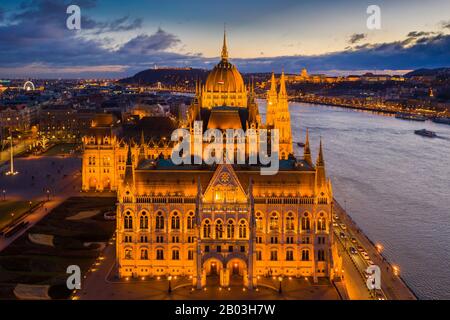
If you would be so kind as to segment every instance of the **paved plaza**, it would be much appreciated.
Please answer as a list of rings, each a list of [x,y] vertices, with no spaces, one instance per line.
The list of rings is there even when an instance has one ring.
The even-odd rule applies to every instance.
[[[81,289],[75,295],[75,299],[90,300],[174,300],[274,300],[340,300],[339,295],[333,285],[327,282],[316,284],[311,283],[311,278],[285,278],[282,283],[282,292],[279,294],[279,281],[270,279],[261,279],[260,283],[264,282],[268,286],[259,285],[257,290],[248,290],[242,286],[242,278],[238,277],[233,278],[229,288],[222,288],[218,285],[219,281],[216,277],[208,277],[206,289],[200,290],[193,290],[189,278],[181,278],[173,279],[170,284],[172,290],[169,294],[169,282],[167,278],[153,279],[115,279],[115,247],[114,242],[110,242],[103,253],[102,260],[97,262],[83,280]]]
[[[27,230],[39,221],[53,209],[59,205],[71,196],[76,196],[80,194],[79,190],[81,177],[80,169],[81,167],[81,159],[76,157],[61,157],[31,156],[26,158],[19,158],[15,160],[15,168],[20,174],[10,176],[0,175],[0,201],[19,202],[26,201],[37,202],[46,201],[44,205],[38,208],[26,216],[25,221],[28,221],[29,225],[13,236],[9,238],[0,237],[0,252]],[[0,167],[0,172],[6,171],[9,167],[9,163]],[[1,215],[10,214],[9,212],[0,212]]]
[[[20,173],[13,176],[6,176],[2,174],[0,177],[0,193],[4,190],[6,199],[28,200],[43,200],[47,198],[47,190],[50,190],[50,196],[56,195],[61,196],[61,192],[67,185],[71,183],[73,178],[80,176],[81,164],[81,158],[75,157],[65,157],[57,156],[53,157],[41,156],[32,156],[24,158],[18,158],[14,160],[14,169]],[[0,173],[9,170],[9,162],[0,167]],[[76,189],[76,185],[71,189]],[[66,193],[71,190],[65,190]]]

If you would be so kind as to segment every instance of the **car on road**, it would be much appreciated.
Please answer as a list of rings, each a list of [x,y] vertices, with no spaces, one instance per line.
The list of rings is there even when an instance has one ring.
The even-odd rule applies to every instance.
[[[338,224],[335,222],[333,222],[333,227],[338,227]]]
[[[346,230],[347,228],[345,224],[341,223],[340,225],[343,230]]]
[[[374,262],[372,260],[368,260],[367,263],[370,265],[374,265]]]
[[[358,244],[357,249],[359,252],[363,252],[364,250],[365,249],[361,246],[359,245]]]
[[[356,238],[352,237],[351,240],[352,243],[356,244],[357,242]]]
[[[334,215],[334,219],[337,220],[339,220],[339,216],[338,215]]]
[[[357,251],[354,247],[350,247],[349,249],[351,254],[356,254],[357,252]]]
[[[346,237],[344,233],[342,232],[340,232],[340,238],[345,239]]]

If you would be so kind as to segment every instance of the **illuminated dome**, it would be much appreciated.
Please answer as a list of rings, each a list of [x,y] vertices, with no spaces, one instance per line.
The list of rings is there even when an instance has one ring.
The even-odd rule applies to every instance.
[[[209,74],[206,81],[205,90],[215,92],[245,92],[245,87],[243,79],[236,67],[225,59],[223,59],[214,68]]]
[[[243,78],[235,66],[228,61],[228,53],[226,41],[226,34],[224,33],[223,45],[221,57],[221,61],[215,66],[208,76],[202,91],[202,107],[209,108],[217,106],[230,106],[247,107],[247,93]]]

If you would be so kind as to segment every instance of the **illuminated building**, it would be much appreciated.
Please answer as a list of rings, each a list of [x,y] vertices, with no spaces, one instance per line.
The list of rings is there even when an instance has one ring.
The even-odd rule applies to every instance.
[[[145,277],[188,276],[196,288],[203,288],[208,276],[216,275],[218,284],[228,287],[231,278],[241,279],[244,285],[253,289],[259,277],[272,276],[310,277],[315,281],[320,277],[332,277],[335,266],[331,221],[333,196],[331,183],[326,177],[324,157],[321,143],[316,163],[313,164],[308,135],[306,139],[303,157],[295,157],[293,153],[290,120],[284,74],[280,77],[278,93],[273,75],[271,89],[268,94],[272,116],[270,123],[262,124],[252,85],[246,86],[237,68],[229,62],[225,35],[221,60],[210,73],[205,84],[197,84],[195,98],[190,108],[186,127],[192,131],[194,121],[203,121],[203,129],[280,129],[280,169],[274,176],[260,175],[260,165],[221,164],[217,165],[195,164],[174,165],[170,158],[171,144],[162,140],[150,142],[142,133],[140,140],[119,141],[114,134],[105,130],[97,135],[84,138],[85,153],[83,157],[83,189],[117,189],[117,206],[116,255],[119,277]],[[89,171],[94,168],[102,173],[95,178]]]

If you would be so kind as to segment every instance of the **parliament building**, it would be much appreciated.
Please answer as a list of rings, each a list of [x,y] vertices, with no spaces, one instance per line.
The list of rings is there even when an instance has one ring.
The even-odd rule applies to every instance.
[[[143,130],[135,138],[120,137],[113,129],[94,124],[92,134],[83,137],[83,149],[82,190],[113,191],[117,192],[116,262],[119,278],[179,276],[190,280],[195,288],[203,288],[209,279],[215,279],[219,285],[226,287],[233,281],[241,281],[244,286],[253,288],[266,277],[310,277],[316,283],[320,277],[335,277],[335,269],[340,269],[334,251],[331,221],[333,196],[331,182],[327,178],[321,141],[316,161],[312,160],[308,132],[305,139],[304,154],[294,155],[288,100],[284,72],[277,81],[273,73],[267,96],[266,121],[262,122],[252,84],[246,85],[237,68],[229,60],[225,34],[220,62],[211,70],[204,84],[197,82],[195,97],[189,111],[188,120],[181,126],[194,131],[194,121],[202,121],[204,132],[208,129],[256,129],[279,129],[279,171],[274,175],[261,175],[261,164],[189,164],[175,165],[171,159],[172,143],[166,138],[148,137]]]

